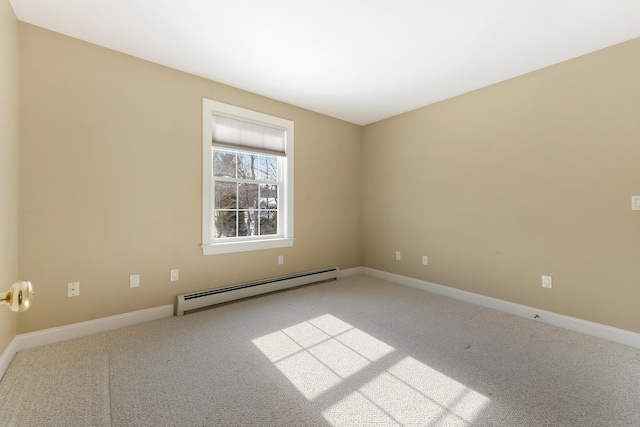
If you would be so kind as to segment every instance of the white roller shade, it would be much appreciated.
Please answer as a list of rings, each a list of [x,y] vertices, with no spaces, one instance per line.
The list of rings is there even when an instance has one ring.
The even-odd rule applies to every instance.
[[[280,156],[286,156],[286,134],[285,130],[217,115],[213,115],[213,125],[212,144],[223,148],[244,149],[251,151]]]

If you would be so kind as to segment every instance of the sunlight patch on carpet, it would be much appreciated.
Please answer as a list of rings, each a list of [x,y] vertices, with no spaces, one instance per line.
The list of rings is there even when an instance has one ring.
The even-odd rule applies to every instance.
[[[323,417],[335,427],[352,425],[357,420],[360,425],[366,419],[366,424],[403,425],[445,424],[450,425],[471,425],[479,413],[490,403],[490,399],[412,357],[400,355],[401,359],[390,367],[380,365],[381,359],[392,354],[398,355],[397,351],[391,346],[331,315],[327,314],[257,338],[252,341],[261,351],[297,389],[306,399],[333,398],[335,402],[322,412]],[[363,377],[356,389],[346,395],[334,396],[328,393],[347,379],[359,374]]]
[[[329,390],[342,381],[368,366],[374,361],[393,351],[393,348],[331,315],[324,315],[253,340],[253,342],[307,399],[311,400]]]

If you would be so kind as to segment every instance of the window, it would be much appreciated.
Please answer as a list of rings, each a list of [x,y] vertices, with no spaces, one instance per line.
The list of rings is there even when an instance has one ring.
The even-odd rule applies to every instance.
[[[202,248],[205,255],[236,252],[292,246],[293,240],[293,122],[264,114],[203,98],[203,205]]]

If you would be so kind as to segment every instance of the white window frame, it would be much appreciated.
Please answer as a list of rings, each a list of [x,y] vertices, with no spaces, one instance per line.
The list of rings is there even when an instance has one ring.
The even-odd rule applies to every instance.
[[[294,241],[294,205],[293,201],[294,189],[293,169],[294,163],[294,123],[291,121],[205,98],[203,98],[203,171],[202,192],[203,196],[202,213],[202,249],[204,255],[209,255],[288,247],[292,246]],[[228,241],[216,241],[212,238],[213,198],[212,150],[213,118],[214,114],[285,130],[286,134],[285,157],[278,157],[278,167],[282,167],[282,182],[279,195],[278,215],[279,219],[279,234],[275,236],[255,236],[239,238],[232,238]],[[241,147],[237,148],[241,151],[247,151]]]

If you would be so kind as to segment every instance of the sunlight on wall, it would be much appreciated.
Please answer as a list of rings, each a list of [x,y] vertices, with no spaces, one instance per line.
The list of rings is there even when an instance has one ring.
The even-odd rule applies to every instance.
[[[484,407],[490,403],[490,399],[417,360],[399,353],[392,347],[331,315],[327,314],[253,340],[253,342],[262,352],[309,401],[322,397],[336,402],[323,411],[324,418],[334,426],[369,425],[381,423],[385,425],[470,425]],[[357,385],[345,393],[333,395],[338,385],[345,385],[345,380],[353,380]],[[386,362],[392,355],[398,360],[390,366]]]

